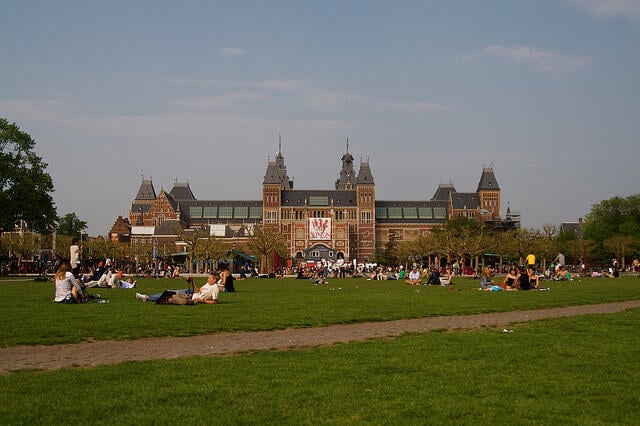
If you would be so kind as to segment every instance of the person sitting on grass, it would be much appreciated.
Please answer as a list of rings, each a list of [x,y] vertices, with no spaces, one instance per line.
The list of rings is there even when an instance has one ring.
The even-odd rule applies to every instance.
[[[68,261],[65,260],[60,263],[55,275],[55,289],[54,302],[59,303],[80,303],[86,300],[85,290],[82,287],[71,271],[72,271],[71,267]]]
[[[558,271],[558,273],[556,277],[556,280],[561,281],[573,281],[573,277],[569,271],[563,266],[561,266]]]
[[[446,275],[442,275],[439,277],[440,285],[442,286],[453,285],[453,281],[454,277],[453,271],[447,270],[447,274]]]
[[[407,278],[405,282],[409,285],[420,285],[421,283],[421,275],[416,265],[413,265],[412,269],[409,273],[408,280]]]
[[[235,292],[234,279],[232,274],[229,270],[229,266],[227,263],[221,262],[218,266],[220,273],[221,284],[223,292]]]
[[[491,270],[489,266],[485,266],[482,270],[482,272],[480,277],[481,283],[480,281],[481,285],[480,291],[481,290],[489,291],[494,284],[491,277]]]
[[[501,286],[503,288],[511,288],[516,286],[518,281],[518,275],[515,268],[512,267],[507,274]]]

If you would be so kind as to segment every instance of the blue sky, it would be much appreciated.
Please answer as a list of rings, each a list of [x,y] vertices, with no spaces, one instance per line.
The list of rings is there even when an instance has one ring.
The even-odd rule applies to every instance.
[[[61,216],[72,211],[88,222],[90,235],[106,234],[118,215],[126,216],[142,177],[152,177],[157,191],[171,188],[175,180],[188,181],[199,199],[261,199],[261,184],[269,157],[274,158],[279,134],[288,171],[298,189],[333,189],[347,137],[356,162],[369,158],[379,200],[430,200],[440,182],[453,182],[459,192],[475,192],[483,166],[492,165],[502,191],[503,214],[507,206],[521,212],[524,228],[577,220],[603,199],[639,193],[640,170],[637,160],[640,125],[640,0],[438,1],[179,1],[4,1],[0,18],[0,115],[32,135],[55,183],[54,199]]]

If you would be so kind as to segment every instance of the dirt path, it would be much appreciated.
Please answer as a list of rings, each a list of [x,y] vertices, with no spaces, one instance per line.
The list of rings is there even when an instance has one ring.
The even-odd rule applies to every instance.
[[[255,332],[221,333],[188,337],[163,337],[121,341],[100,341],[87,343],[46,346],[17,346],[0,349],[0,376],[12,371],[24,369],[52,370],[70,367],[88,367],[137,360],[167,359],[191,356],[225,355],[254,350],[281,350],[295,348],[316,347],[352,341],[362,341],[373,338],[391,337],[410,332],[424,332],[435,329],[471,329],[485,326],[494,327],[503,327],[510,324],[540,319],[580,315],[613,313],[640,306],[640,300],[613,303],[533,310],[458,316],[450,316],[330,326],[326,327]]]

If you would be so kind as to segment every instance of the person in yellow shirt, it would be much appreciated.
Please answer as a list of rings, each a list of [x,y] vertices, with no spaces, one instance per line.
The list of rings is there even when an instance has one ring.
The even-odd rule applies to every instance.
[[[536,260],[536,256],[532,253],[530,253],[526,258],[526,263],[528,267],[530,267],[535,268]]]

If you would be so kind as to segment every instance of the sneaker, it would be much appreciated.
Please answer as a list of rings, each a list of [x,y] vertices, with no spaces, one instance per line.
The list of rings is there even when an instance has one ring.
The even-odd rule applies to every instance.
[[[143,301],[147,301],[149,300],[149,296],[144,294],[138,293],[136,293],[136,299]]]

